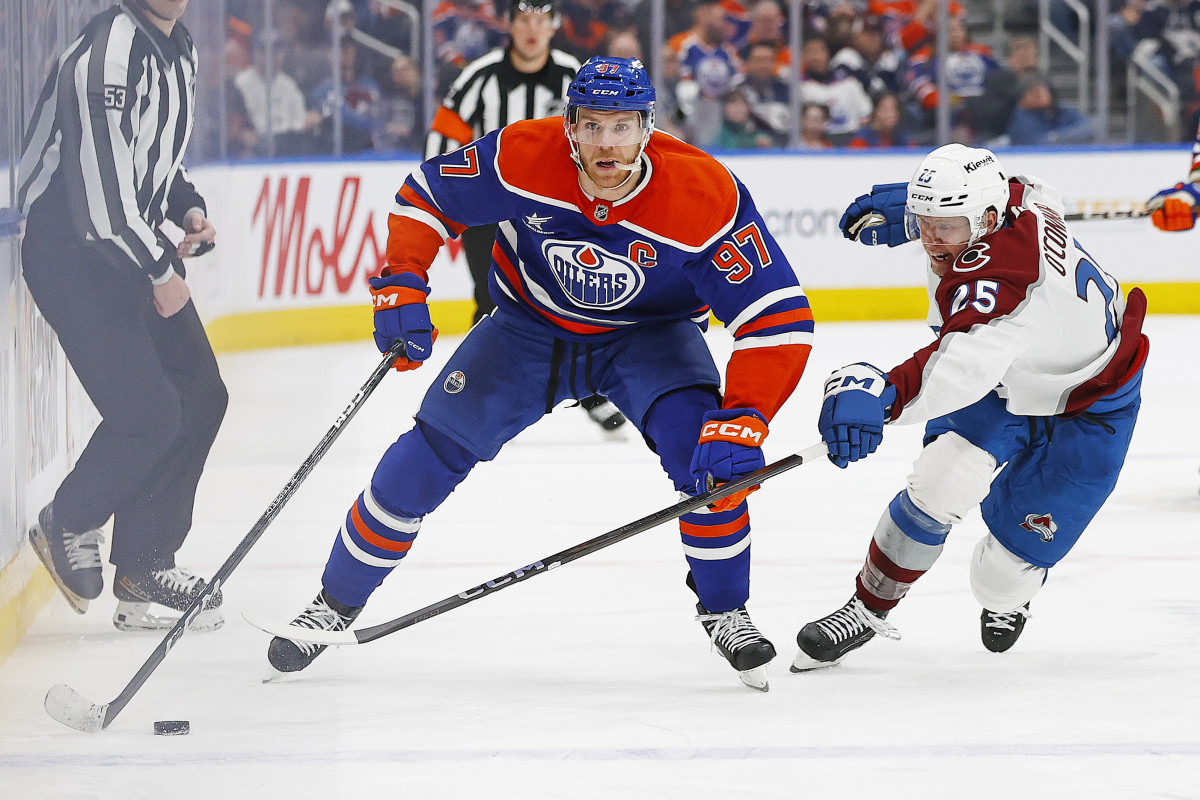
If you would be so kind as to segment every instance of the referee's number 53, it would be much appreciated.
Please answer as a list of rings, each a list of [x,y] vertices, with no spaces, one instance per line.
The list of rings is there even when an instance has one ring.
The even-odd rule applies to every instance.
[[[124,111],[127,100],[127,88],[119,85],[105,85],[103,89],[103,96],[105,109]]]

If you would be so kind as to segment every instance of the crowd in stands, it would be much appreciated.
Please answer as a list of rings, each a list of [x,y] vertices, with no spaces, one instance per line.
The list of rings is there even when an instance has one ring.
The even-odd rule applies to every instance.
[[[664,43],[652,42],[650,0],[559,0],[561,23],[552,45],[584,60],[597,54],[661,59],[657,126],[705,149],[858,148],[925,146],[935,143],[940,84],[948,88],[953,140],[984,146],[1066,144],[1095,141],[1095,120],[1058,100],[1053,82],[1039,72],[1038,44],[1033,34],[1006,37],[1000,54],[971,36],[972,7],[992,0],[949,2],[948,53],[937,54],[937,0],[809,0],[803,4],[800,53],[790,52],[788,4],[779,0],[664,0]],[[233,158],[333,153],[339,117],[341,153],[420,152],[428,124],[423,112],[423,87],[430,81],[438,103],[463,66],[507,41],[505,2],[493,0],[273,0],[269,36],[261,0],[229,0],[225,53],[226,153]],[[1154,58],[1180,86],[1185,108],[1181,129],[1200,111],[1200,0],[1114,0],[1110,28],[1115,73],[1132,55],[1139,42],[1154,42]],[[434,76],[422,76],[418,23],[421,13],[432,13]],[[1078,23],[1062,0],[1053,0],[1052,19],[1071,35],[1078,35]],[[332,42],[338,42],[338,80],[333,78]]]

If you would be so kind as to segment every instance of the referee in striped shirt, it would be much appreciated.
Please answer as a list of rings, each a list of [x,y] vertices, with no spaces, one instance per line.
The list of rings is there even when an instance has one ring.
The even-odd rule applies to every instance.
[[[452,85],[442,105],[435,114],[425,149],[426,159],[454,150],[490,132],[520,120],[544,118],[561,114],[567,88],[581,65],[574,56],[549,46],[561,22],[555,0],[512,0],[508,17],[510,43],[505,49],[498,48],[468,64]],[[475,287],[476,311],[473,322],[495,309],[488,290],[488,276],[497,226],[493,224],[466,229],[461,239]]]
[[[567,89],[581,65],[573,55],[549,46],[561,23],[556,0],[510,0],[508,19],[510,42],[506,48],[497,48],[467,65],[455,81],[435,115],[426,142],[425,159],[452,151],[490,132],[520,120],[544,118],[561,114]],[[474,284],[475,322],[496,308],[491,296],[489,275],[497,227],[496,223],[465,229],[460,238]],[[593,420],[608,432],[621,426],[626,419],[615,406],[597,394],[580,401]]]
[[[126,0],[94,17],[53,66],[27,129],[19,170],[18,204],[27,218],[22,250],[23,275],[37,306],[55,332],[75,372],[103,420],[29,533],[35,549],[69,603],[81,614],[103,589],[99,530],[113,517],[111,563],[116,567],[117,627],[123,630],[167,627],[176,620],[149,614],[152,603],[183,611],[205,581],[175,564],[175,555],[190,530],[196,486],[227,407],[227,392],[185,281],[182,259],[211,248],[216,237],[203,200],[188,179],[181,162],[194,124],[197,51],[181,19],[189,0]],[[176,246],[158,228],[167,219],[186,231]],[[202,613],[212,627],[220,624],[219,592]]]

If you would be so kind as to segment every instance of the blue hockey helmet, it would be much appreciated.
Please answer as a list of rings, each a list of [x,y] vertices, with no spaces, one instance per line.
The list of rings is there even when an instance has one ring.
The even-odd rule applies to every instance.
[[[625,134],[618,132],[613,136],[604,136],[608,144],[619,145],[640,144],[638,156],[628,168],[635,170],[653,131],[656,94],[645,67],[639,59],[598,56],[589,59],[579,70],[567,89],[564,113],[564,127],[566,135],[571,144],[572,158],[579,164],[578,143],[598,143],[589,139],[589,132],[579,130],[579,109],[584,108],[605,112],[630,111],[638,113],[641,125]],[[622,135],[629,135],[629,140],[622,140]]]
[[[656,94],[646,69],[640,60],[633,58],[628,59],[613,57],[597,56],[589,59],[580,69],[568,87],[566,97],[568,108],[591,108],[599,110],[632,110],[652,115],[655,104]]]

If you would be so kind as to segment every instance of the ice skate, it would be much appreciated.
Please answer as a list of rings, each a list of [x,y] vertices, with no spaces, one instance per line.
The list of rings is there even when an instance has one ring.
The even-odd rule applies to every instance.
[[[1004,613],[991,611],[984,609],[981,615],[981,636],[984,645],[989,651],[999,653],[1009,650],[1016,642],[1022,633],[1026,620],[1031,617],[1028,602],[1019,608],[1011,612]]]
[[[293,620],[291,624],[315,630],[338,631],[346,630],[361,612],[362,607],[349,607],[337,602],[322,589],[315,599]],[[282,673],[298,672],[308,667],[317,656],[325,650],[327,646],[293,641],[282,637],[274,637],[269,645],[267,657],[273,672],[263,679],[266,683]]]
[[[806,624],[796,636],[800,650],[794,660],[790,670],[795,673],[831,666],[848,653],[862,646],[877,634],[893,640],[900,640],[900,635],[896,628],[885,621],[887,611],[874,611],[863,604],[856,595],[840,609],[818,620]]]
[[[626,423],[626,418],[612,402],[600,395],[592,395],[579,401],[580,405],[587,411],[589,417],[604,430],[606,434],[616,437],[620,436],[618,430]]]
[[[86,613],[90,600],[99,596],[103,588],[102,563],[98,545],[105,539],[98,529],[75,533],[65,531],[55,524],[51,505],[47,505],[39,514],[37,523],[30,529],[28,535],[34,550],[67,601],[78,614]]]
[[[118,602],[113,618],[113,625],[121,631],[155,631],[173,627],[193,600],[207,585],[206,581],[183,568],[172,567],[166,569],[119,573],[113,590]],[[224,623],[223,613],[220,608],[223,598],[219,588],[205,600],[203,607],[188,626],[190,631],[210,631],[219,629]]]
[[[757,630],[744,606],[730,611],[719,613],[710,613],[698,602],[696,619],[701,622],[712,643],[737,671],[742,682],[748,687],[764,692],[769,690],[766,664],[776,656],[775,647]]]

